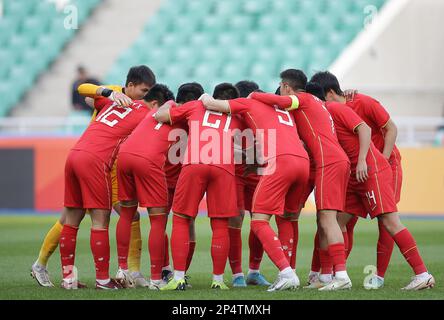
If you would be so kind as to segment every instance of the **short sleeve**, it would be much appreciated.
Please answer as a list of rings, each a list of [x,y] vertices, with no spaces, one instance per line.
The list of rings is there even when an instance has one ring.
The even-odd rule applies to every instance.
[[[175,124],[179,122],[186,121],[189,116],[191,112],[195,107],[196,105],[196,101],[192,101],[184,104],[180,106],[174,106],[169,109],[170,115],[171,124]]]
[[[379,128],[383,128],[388,122],[390,120],[390,116],[389,114],[383,106],[376,100],[372,98],[368,97],[363,97],[361,100],[365,114],[368,118],[373,120],[373,121]]]
[[[337,113],[338,117],[344,126],[344,127],[348,129],[352,132],[354,132],[357,127],[364,122],[352,109],[344,106],[345,107],[337,107],[340,108],[338,113],[337,111]]]

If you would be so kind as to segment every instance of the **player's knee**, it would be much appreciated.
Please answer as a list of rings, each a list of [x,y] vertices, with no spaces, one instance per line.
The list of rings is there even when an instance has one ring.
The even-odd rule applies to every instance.
[[[138,201],[136,200],[131,200],[127,201],[121,201],[120,204],[121,207],[131,207],[138,206]]]
[[[234,228],[242,228],[243,220],[243,215],[238,215],[240,216],[234,217],[229,218],[229,227]]]
[[[401,222],[397,214],[395,213],[387,213],[389,214],[384,214],[380,216],[379,220],[380,220],[383,226],[391,235],[393,235],[405,228],[403,224]]]

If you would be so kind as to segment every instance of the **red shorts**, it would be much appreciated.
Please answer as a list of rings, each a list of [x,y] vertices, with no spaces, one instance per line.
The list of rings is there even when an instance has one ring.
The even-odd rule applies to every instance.
[[[315,187],[315,197],[317,210],[329,210],[344,211],[347,187],[351,172],[350,169],[350,163],[346,161],[342,161],[320,168],[316,168]]]
[[[269,161],[264,174],[260,180],[254,194],[252,208],[252,212],[259,213],[277,215],[282,215],[285,211],[291,213],[295,213],[299,212],[304,200],[303,195],[307,185],[309,177],[309,160],[300,157],[291,155],[281,155]]]
[[[347,192],[345,212],[364,218],[369,214],[372,219],[382,214],[387,213],[397,212],[397,208],[392,185],[393,178],[391,168],[387,167],[387,168],[377,173],[371,174],[365,183],[359,183],[354,177],[350,180]]]
[[[259,181],[259,176],[254,175],[250,175],[246,177],[242,177],[236,176],[237,194],[237,202],[239,210],[244,210],[251,211],[252,203],[253,196],[257,185]]]
[[[305,189],[304,188],[302,199],[303,199],[301,209],[304,207],[310,195],[313,191],[315,186],[316,170],[312,165],[310,168],[310,172],[309,179],[308,183]]]
[[[64,206],[71,208],[99,209],[111,210],[111,199],[112,192],[110,168],[104,162],[88,152],[76,150],[71,150],[67,158],[65,166],[65,185]]]
[[[118,157],[117,170],[118,184],[119,186],[118,191],[119,201],[123,201],[138,200],[140,206],[148,208],[160,208],[167,207],[168,203],[168,193],[166,180],[164,171],[149,160],[139,156],[127,153],[120,153]]]
[[[237,206],[236,182],[235,176],[231,174],[223,169],[216,166],[201,164],[191,164],[183,167],[177,184],[173,202],[173,212],[193,217],[197,217],[199,205],[206,191],[208,214],[209,218],[226,218],[238,216],[239,212]]]
[[[391,165],[393,177],[393,188],[395,196],[395,200],[397,204],[400,202],[401,195],[402,183],[403,176],[402,167],[400,163],[395,163]]]
[[[167,212],[168,214],[171,210],[173,202],[175,191],[175,186],[174,188],[168,187],[168,201]]]

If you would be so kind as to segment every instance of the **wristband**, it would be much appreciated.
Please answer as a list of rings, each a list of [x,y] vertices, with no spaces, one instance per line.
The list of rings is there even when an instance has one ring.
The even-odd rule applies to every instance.
[[[101,96],[102,94],[102,96],[107,98],[110,97],[113,92],[113,90],[106,88],[104,89],[103,90]]]

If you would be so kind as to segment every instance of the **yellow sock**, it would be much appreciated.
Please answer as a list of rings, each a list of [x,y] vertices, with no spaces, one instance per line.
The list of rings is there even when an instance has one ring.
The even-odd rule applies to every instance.
[[[130,272],[140,272],[141,259],[141,255],[142,243],[141,238],[140,221],[133,221],[131,225],[131,235],[129,248],[128,261],[128,267]]]
[[[49,231],[46,236],[41,247],[39,255],[38,260],[37,260],[39,264],[46,267],[48,260],[56,249],[59,243],[60,238],[63,226],[58,220]]]

